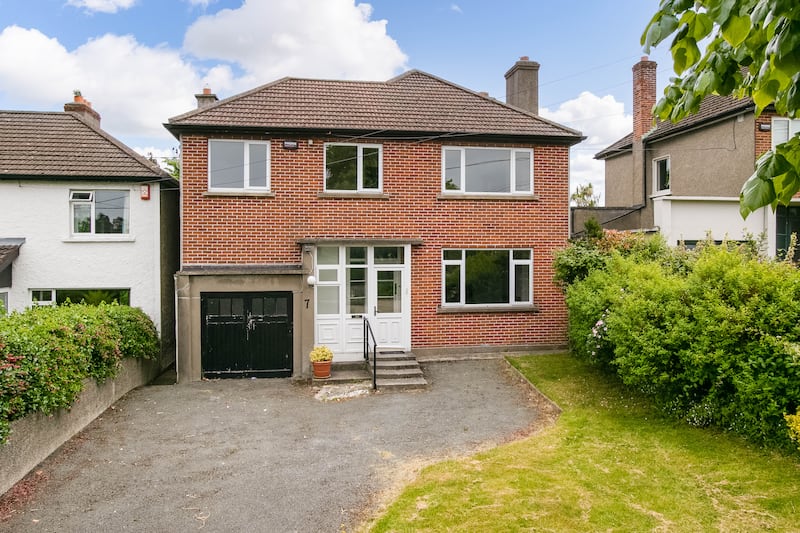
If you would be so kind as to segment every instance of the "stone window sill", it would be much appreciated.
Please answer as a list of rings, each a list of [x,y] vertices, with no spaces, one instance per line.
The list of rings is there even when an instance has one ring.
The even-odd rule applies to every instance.
[[[356,199],[376,199],[385,200],[389,199],[389,195],[385,193],[359,192],[322,192],[318,193],[317,197],[323,199],[335,198]]]
[[[489,200],[512,201],[539,201],[539,197],[537,195],[523,194],[518,194],[514,195],[510,194],[506,195],[472,194],[448,194],[442,193],[437,196],[437,200]]]
[[[521,312],[534,313],[539,312],[539,307],[535,304],[526,304],[522,305],[456,305],[438,306],[436,314],[476,313],[510,313]]]

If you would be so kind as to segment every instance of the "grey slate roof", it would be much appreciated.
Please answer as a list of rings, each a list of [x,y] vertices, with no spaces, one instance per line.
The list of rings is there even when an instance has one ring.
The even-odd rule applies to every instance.
[[[701,102],[698,112],[675,123],[668,121],[659,121],[654,129],[645,134],[644,138],[645,142],[652,142],[711,123],[723,118],[745,112],[753,111],[755,107],[751,98],[739,99],[725,96],[709,95]],[[633,134],[631,133],[596,154],[594,159],[605,159],[628,151],[632,148]]]
[[[580,132],[554,123],[524,110],[513,107],[418,70],[412,70],[385,82],[342,81],[284,78],[202,108],[171,118],[165,126],[175,135],[182,131],[209,128],[270,128],[278,130],[357,131],[366,132],[406,132],[537,137],[573,144],[583,139]]]
[[[169,176],[155,164],[132,150],[101,129],[95,128],[81,118],[77,113],[61,112],[0,111],[0,178],[54,178],[147,181],[165,179]]]

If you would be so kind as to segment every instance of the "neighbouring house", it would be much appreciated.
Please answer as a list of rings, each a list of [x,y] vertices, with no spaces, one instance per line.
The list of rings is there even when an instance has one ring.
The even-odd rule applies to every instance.
[[[778,254],[787,247],[789,236],[800,229],[800,206],[781,207],[774,213],[770,208],[757,210],[744,221],[739,213],[739,195],[743,184],[754,171],[757,158],[776,144],[783,142],[800,129],[800,121],[777,116],[770,108],[756,118],[753,100],[709,95],[702,103],[698,112],[676,123],[665,121],[653,122],[652,109],[656,102],[656,63],[644,57],[633,68],[633,132],[598,153],[595,158],[605,162],[605,208],[573,208],[572,223],[573,232],[580,233],[587,218],[594,217],[607,229],[660,231],[670,245],[682,242],[690,245],[707,238],[737,240],[765,235],[769,254]]]
[[[309,376],[308,354],[315,343],[332,347],[337,361],[359,361],[363,355],[363,317],[368,317],[381,349],[434,353],[467,352],[562,346],[566,343],[566,311],[562,291],[553,283],[552,252],[567,243],[569,211],[569,147],[581,141],[581,133],[538,117],[538,64],[524,56],[507,73],[507,104],[414,69],[386,82],[339,81],[285,78],[220,101],[208,89],[197,95],[198,109],[170,119],[165,127],[181,141],[181,267],[176,279],[178,310],[178,381],[198,380],[205,376]]]
[[[178,183],[151,161],[135,152],[100,128],[100,116],[83,97],[75,96],[74,101],[66,104],[63,112],[0,111],[0,290],[0,300],[6,310],[20,311],[33,305],[50,305],[66,301],[91,303],[116,301],[141,308],[153,319],[162,336],[162,364],[174,361],[174,274],[178,266]]]

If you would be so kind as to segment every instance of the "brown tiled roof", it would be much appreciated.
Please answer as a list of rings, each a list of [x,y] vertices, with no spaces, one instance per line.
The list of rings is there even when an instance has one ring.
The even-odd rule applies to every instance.
[[[645,134],[644,138],[645,142],[655,141],[714,122],[719,119],[745,112],[754,110],[754,103],[750,98],[740,99],[723,96],[711,95],[704,98],[700,105],[698,112],[675,123],[668,121],[659,121],[654,129]],[[605,159],[629,151],[633,142],[633,135],[629,134],[596,154],[594,159]]]
[[[629,134],[597,153],[594,157],[596,159],[602,159],[628,151],[631,149],[633,141],[633,133],[629,133]]]
[[[412,70],[386,82],[338,81],[285,78],[170,119],[166,126],[174,135],[181,131],[202,128],[269,128],[281,130],[297,130],[381,132],[413,132],[424,133],[540,137],[574,144],[582,139],[581,133],[420,71]]]
[[[46,112],[0,111],[0,178],[9,177],[92,179],[105,179],[143,181],[169,177],[156,164],[136,153],[101,129],[93,127],[73,112]]]

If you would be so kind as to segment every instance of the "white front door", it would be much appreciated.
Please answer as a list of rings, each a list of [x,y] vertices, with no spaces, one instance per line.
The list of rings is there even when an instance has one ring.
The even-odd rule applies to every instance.
[[[328,345],[334,352],[338,361],[358,360],[363,354],[363,317],[367,318],[372,326],[379,348],[398,350],[410,350],[410,246],[368,246],[364,245],[320,246],[316,249],[316,262],[315,343]]]

